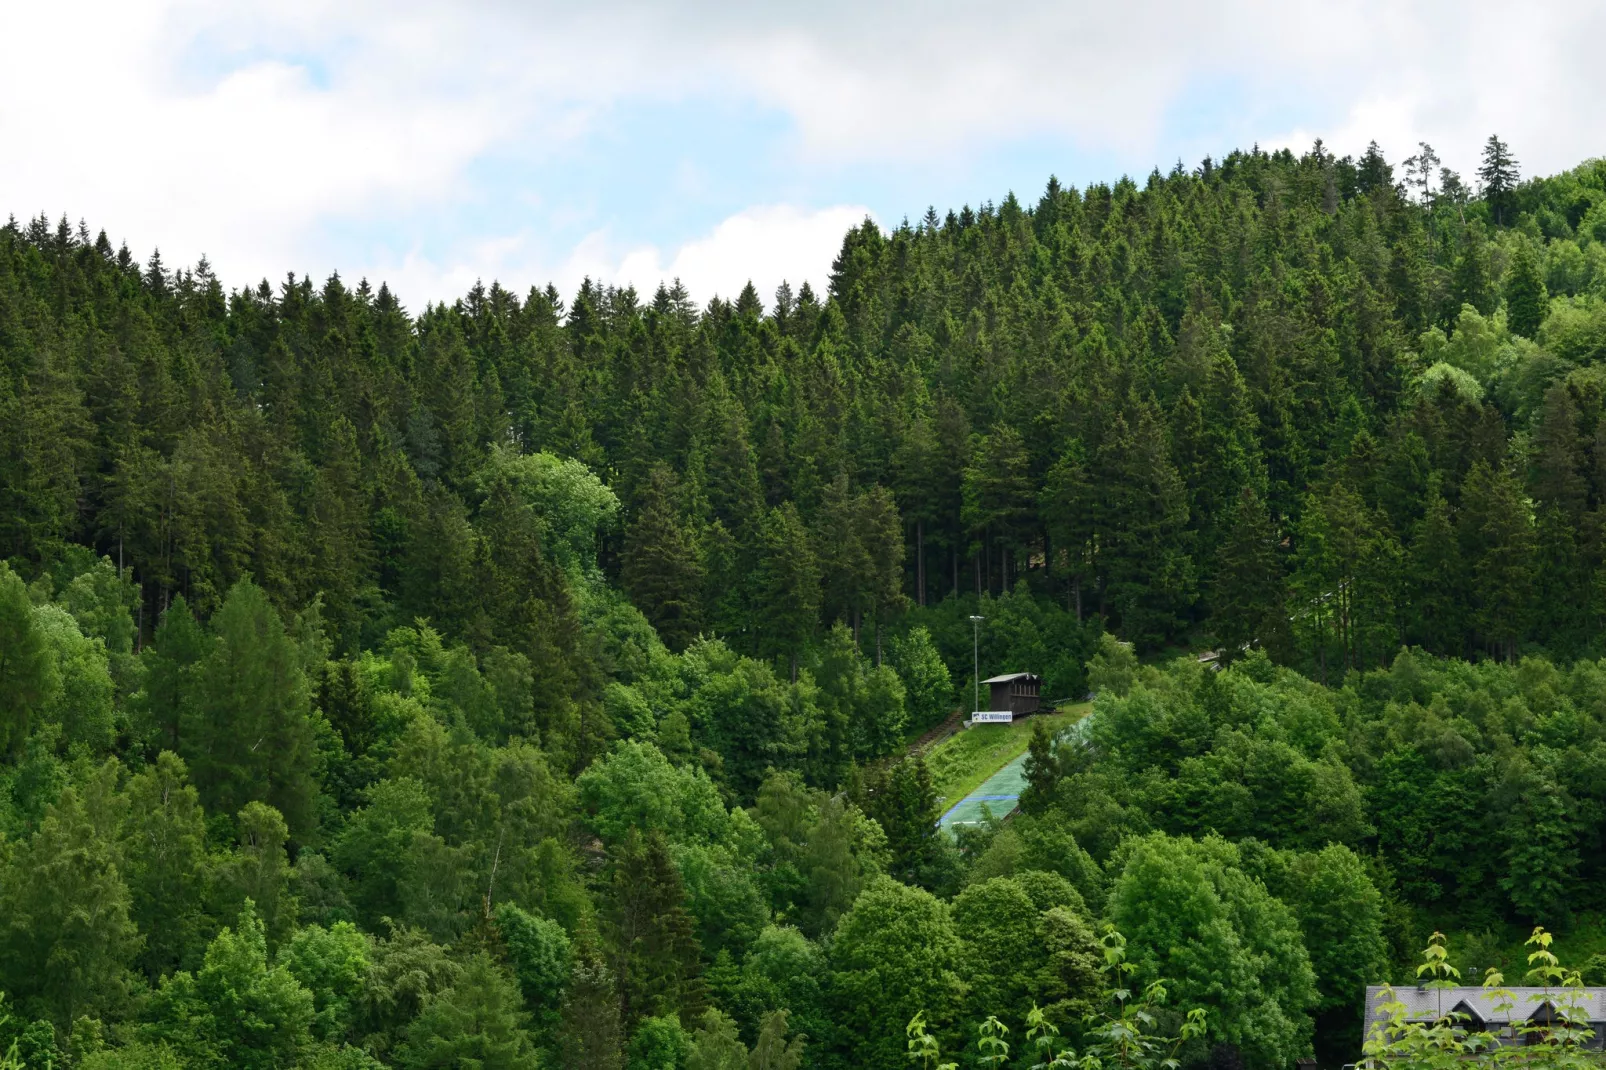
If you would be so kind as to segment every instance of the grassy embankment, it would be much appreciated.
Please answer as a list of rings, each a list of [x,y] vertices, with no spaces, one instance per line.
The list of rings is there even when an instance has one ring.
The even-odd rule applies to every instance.
[[[976,725],[943,739],[924,754],[941,808],[945,810],[975,790],[994,773],[1027,750],[1034,725],[1044,721],[1056,732],[1088,713],[1089,703],[1078,703],[1053,714],[1032,716],[1010,724]]]

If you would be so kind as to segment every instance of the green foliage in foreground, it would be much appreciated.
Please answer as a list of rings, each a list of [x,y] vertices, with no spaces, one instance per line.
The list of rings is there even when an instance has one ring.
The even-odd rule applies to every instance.
[[[1604,1056],[1590,1044],[1595,1036],[1584,1004],[1580,973],[1563,967],[1550,948],[1554,938],[1542,928],[1536,928],[1526,944],[1530,949],[1525,985],[1540,990],[1533,995],[1535,1007],[1520,1006],[1499,970],[1490,968],[1482,981],[1496,1009],[1521,1020],[1506,1033],[1474,1028],[1469,1016],[1452,1010],[1431,1021],[1411,1020],[1392,988],[1385,988],[1381,1011],[1385,1018],[1369,1035],[1364,1050],[1367,1057],[1386,1070],[1447,1070],[1475,1057],[1483,1064],[1497,1067],[1529,1066],[1576,1070],[1601,1066]],[[1431,988],[1455,986],[1461,973],[1447,962],[1443,934],[1434,933],[1416,974]],[[1549,1004],[1555,1011],[1550,1021],[1529,1020],[1541,1004]]]

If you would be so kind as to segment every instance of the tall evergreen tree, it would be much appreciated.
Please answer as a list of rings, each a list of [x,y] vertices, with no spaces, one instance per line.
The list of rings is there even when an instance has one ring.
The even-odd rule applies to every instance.
[[[1284,596],[1285,579],[1276,551],[1277,538],[1264,506],[1252,486],[1242,488],[1226,539],[1221,546],[1212,596],[1212,618],[1224,660],[1231,662],[1248,646],[1257,645],[1279,660],[1286,660],[1292,653]]]
[[[1439,483],[1436,477],[1431,480],[1423,518],[1417,522],[1412,533],[1406,570],[1408,615],[1406,640],[1442,655],[1461,654],[1465,627],[1465,574],[1455,526],[1447,503],[1439,491]]]
[[[207,807],[233,814],[253,800],[267,803],[284,815],[293,836],[312,832],[317,787],[312,775],[313,743],[309,689],[299,653],[263,590],[247,579],[236,584],[212,621],[213,648],[197,666],[195,699],[179,735],[180,752],[191,768],[196,785]]]
[[[1017,429],[1001,422],[980,438],[974,450],[972,466],[965,469],[963,477],[963,513],[966,525],[982,556],[985,586],[989,590],[1010,588],[1030,536],[1034,497],[1025,442]],[[998,588],[992,584],[995,574],[998,578]]]
[[[649,472],[634,519],[627,529],[621,580],[627,592],[672,650],[684,649],[700,630],[701,564],[695,543],[679,515],[676,501],[677,481],[668,466],[656,463]]]
[[[1481,163],[1478,172],[1483,194],[1497,225],[1509,222],[1513,207],[1513,198],[1519,177],[1518,162],[1512,155],[1509,146],[1496,135],[1491,135],[1485,144]]]
[[[1580,429],[1581,419],[1577,404],[1565,382],[1557,381],[1545,393],[1533,437],[1535,451],[1531,484],[1535,498],[1540,502],[1554,507],[1571,522],[1576,523],[1586,507],[1588,492],[1585,439]]]
[[[1525,635],[1532,607],[1535,540],[1531,509],[1515,479],[1504,469],[1496,470],[1480,460],[1471,470],[1464,485],[1459,535],[1464,556],[1471,567],[1478,595],[1473,624],[1493,652],[1508,660],[1514,660],[1518,643]]]
[[[928,883],[932,876],[930,868],[936,859],[939,846],[937,823],[938,812],[929,769],[920,755],[881,766],[867,774],[861,789],[859,802],[866,813],[877,820],[887,835],[892,874],[908,884]]]
[[[175,752],[179,750],[181,725],[194,718],[190,706],[195,701],[198,667],[211,646],[206,632],[195,619],[185,599],[179,594],[164,613],[155,634],[153,648],[147,651],[142,659],[145,667],[144,684],[137,706],[151,745]]]
[[[1529,338],[1536,338],[1548,307],[1548,292],[1538,261],[1530,244],[1524,241],[1520,245],[1507,270],[1504,292],[1506,302],[1508,327],[1513,333]]]
[[[700,948],[694,929],[695,921],[686,906],[686,890],[660,833],[641,834],[633,829],[618,850],[611,886],[609,920],[613,941],[623,1020],[630,1025],[643,1016],[678,1013],[690,1021],[705,1007],[705,992],[701,975]]]
[[[1475,221],[1466,228],[1454,266],[1453,277],[1453,296],[1457,306],[1469,305],[1487,317],[1494,311],[1497,296],[1492,277],[1487,240],[1481,223]]]
[[[808,534],[793,504],[789,502],[768,512],[759,534],[759,560],[753,576],[754,604],[765,608],[755,621],[754,646],[762,656],[789,658],[795,679],[798,651],[817,626],[820,600],[820,573]]]

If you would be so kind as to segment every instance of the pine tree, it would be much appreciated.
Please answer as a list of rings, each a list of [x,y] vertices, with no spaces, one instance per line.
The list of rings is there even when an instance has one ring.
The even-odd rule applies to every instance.
[[[1522,241],[1508,269],[1505,285],[1508,327],[1513,333],[1529,338],[1536,338],[1548,307],[1548,294],[1538,261],[1529,242]]]
[[[1511,154],[1509,146],[1495,135],[1491,135],[1485,145],[1478,176],[1482,184],[1484,198],[1488,203],[1497,226],[1506,223],[1514,208],[1514,195],[1519,177],[1518,162]]]
[[[627,529],[621,583],[671,650],[683,650],[699,632],[702,570],[695,542],[680,519],[676,501],[677,481],[667,465],[654,464],[641,493],[636,515]]]
[[[1589,487],[1586,476],[1586,443],[1580,428],[1580,415],[1571,390],[1563,380],[1557,380],[1545,393],[1533,437],[1534,456],[1531,486],[1535,499],[1555,508],[1572,523],[1578,523],[1586,506]]]
[[[308,684],[302,671],[300,655],[262,589],[247,579],[236,584],[212,621],[213,648],[198,665],[194,700],[180,733],[179,746],[204,802],[213,810],[234,814],[251,801],[265,802],[282,813],[294,837],[312,831],[316,785],[312,777],[313,741]]]
[[[1276,554],[1276,536],[1264,506],[1252,487],[1246,485],[1239,493],[1236,509],[1218,555],[1211,616],[1224,660],[1231,661],[1245,648],[1257,645],[1281,661],[1291,653],[1284,596],[1285,584],[1283,571]]]
[[[454,985],[431,1001],[409,1028],[407,1042],[397,1054],[397,1064],[410,1070],[463,1066],[484,1070],[537,1070],[542,1064],[523,1025],[525,1019],[517,987],[507,973],[483,951],[469,959]]]
[[[1475,220],[1466,229],[1454,267],[1453,278],[1453,294],[1457,306],[1470,305],[1483,315],[1488,316],[1494,311],[1497,296],[1492,280],[1487,243],[1482,225]]]
[[[623,1065],[619,995],[614,976],[600,956],[582,946],[563,1006],[561,1036],[564,1066],[579,1070],[619,1070]]]
[[[1467,585],[1457,536],[1448,505],[1439,490],[1439,480],[1436,473],[1430,481],[1423,517],[1414,527],[1405,571],[1408,615],[1406,638],[1409,643],[1423,646],[1436,654],[1454,656],[1462,653],[1465,619],[1463,594]]]
[[[644,837],[633,829],[619,849],[611,884],[609,920],[613,940],[615,972],[619,980],[621,1017],[629,1025],[644,1016],[677,1013],[689,1020],[701,1012],[704,1003],[699,944],[694,931],[695,920],[687,909],[685,888],[661,834],[655,831]]]
[[[1407,176],[1405,185],[1416,192],[1419,203],[1424,207],[1430,206],[1432,198],[1432,184],[1442,160],[1427,142],[1419,142],[1419,153],[1407,159],[1404,164]]]
[[[758,564],[753,575],[753,604],[764,608],[755,621],[754,647],[761,656],[790,658],[795,680],[798,651],[817,626],[820,600],[820,574],[807,532],[793,504],[788,502],[768,512],[759,534]]]
[[[186,712],[196,696],[198,665],[209,651],[210,643],[205,631],[195,619],[182,595],[177,595],[163,616],[154,636],[154,647],[144,653],[142,660],[145,670],[143,688],[136,704],[146,736],[152,746],[175,752],[179,751],[181,725],[192,716]]]
[[[1515,479],[1505,470],[1495,470],[1482,460],[1474,465],[1464,484],[1460,534],[1461,544],[1474,578],[1477,602],[1473,623],[1495,653],[1507,660],[1514,660],[1518,642],[1525,636],[1532,607],[1535,551],[1535,538],[1530,507]]]

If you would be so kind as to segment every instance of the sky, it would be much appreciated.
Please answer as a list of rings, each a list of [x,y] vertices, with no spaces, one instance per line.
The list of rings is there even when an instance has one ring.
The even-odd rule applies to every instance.
[[[735,295],[749,278],[767,299],[782,279],[823,285],[845,230],[869,217],[882,226],[1015,194],[1033,202],[1051,175],[1076,186],[1200,162],[1252,144],[1306,150],[1318,136],[1335,152],[1359,154],[1373,138],[1396,164],[1425,140],[1467,177],[1491,132],[1509,141],[1526,174],[1555,173],[1606,150],[1597,43],[1606,39],[1606,5],[1576,0],[1528,3],[1262,0],[990,3],[817,0],[812,3],[614,2],[207,0],[0,0],[0,213],[81,220],[145,258],[156,247],[169,267],[207,259],[230,288],[295,274],[388,282],[410,308],[454,299],[479,279],[520,291],[550,282],[569,294],[584,277],[650,291],[678,276],[698,300]]]

